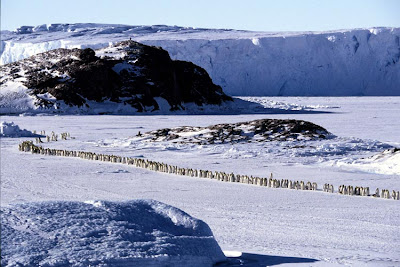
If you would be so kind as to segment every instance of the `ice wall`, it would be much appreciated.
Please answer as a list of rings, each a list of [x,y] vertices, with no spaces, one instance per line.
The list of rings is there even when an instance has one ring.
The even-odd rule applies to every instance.
[[[378,31],[360,30],[341,33],[321,34],[310,34],[287,37],[269,37],[249,39],[205,40],[152,41],[146,42],[161,46],[167,50],[173,58],[192,61],[206,69],[217,84],[221,85],[226,93],[234,95],[265,95],[272,96],[303,95],[319,96],[400,95],[400,47],[399,42],[400,30],[387,30]]]
[[[271,33],[184,28],[163,26],[133,26],[84,24],[74,25],[62,26],[60,31],[34,32],[36,27],[28,31],[9,33],[2,43],[0,64],[15,61],[46,50],[62,47],[87,47],[98,48],[120,40],[131,38],[147,44],[160,46],[169,51],[172,58],[191,61],[207,70],[215,83],[221,85],[227,94],[236,95],[278,96],[297,95],[323,96],[400,95],[400,28],[379,28],[319,33]]]

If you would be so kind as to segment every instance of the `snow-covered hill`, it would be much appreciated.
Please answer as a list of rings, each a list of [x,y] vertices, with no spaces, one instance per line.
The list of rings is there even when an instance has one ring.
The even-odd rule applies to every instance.
[[[2,239],[1,266],[7,266],[209,266],[225,260],[225,256],[218,245],[208,225],[202,221],[194,218],[179,209],[157,201],[147,200],[133,200],[125,202],[95,201],[77,202],[60,201],[29,203],[6,207],[1,210],[1,223]]]
[[[221,85],[226,94],[237,95],[328,95],[334,96],[349,95],[400,95],[400,28],[379,28],[348,30],[329,32],[301,32],[278,33],[225,30],[200,29],[161,25],[151,26],[138,26],[95,24],[52,24],[33,27],[29,26],[21,27],[14,32],[2,31],[0,64],[4,64],[25,58],[34,54],[57,48],[99,48],[129,38],[148,44],[161,46],[169,52],[172,58],[190,61],[206,69],[216,84]]]

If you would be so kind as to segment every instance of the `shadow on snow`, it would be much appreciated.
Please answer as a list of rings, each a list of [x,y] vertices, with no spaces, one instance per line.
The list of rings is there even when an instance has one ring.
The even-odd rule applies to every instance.
[[[317,259],[305,258],[296,257],[276,256],[265,255],[248,253],[242,253],[241,256],[235,257],[227,257],[227,261],[214,266],[221,267],[230,267],[239,266],[252,267],[271,266],[290,263],[312,263],[318,261]]]

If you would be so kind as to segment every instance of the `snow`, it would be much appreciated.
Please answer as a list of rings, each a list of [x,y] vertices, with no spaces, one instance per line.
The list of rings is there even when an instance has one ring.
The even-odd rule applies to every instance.
[[[38,135],[32,132],[25,129],[20,129],[18,125],[16,125],[12,122],[9,122],[1,121],[0,126],[0,137],[40,137],[40,135]]]
[[[335,42],[336,41],[336,37],[334,36],[328,36],[327,39],[332,42]]]
[[[338,106],[310,105],[301,105],[294,103],[283,102],[274,100],[270,98],[254,97],[250,97],[240,96],[236,98],[238,98],[247,101],[260,104],[263,107],[269,109],[273,109],[290,110],[292,111],[297,110],[301,111],[317,109],[330,109],[339,108]]]
[[[372,172],[384,174],[395,174],[400,175],[400,150],[394,151],[393,148],[385,151],[380,154],[375,155],[368,158],[363,158],[349,162],[345,160],[340,161],[336,162],[338,166],[349,169],[358,169],[362,171],[368,172]]]
[[[400,28],[380,28],[341,30],[325,32],[261,32],[215,29],[200,29],[161,25],[147,26],[114,25],[98,24],[59,24],[57,25],[43,25],[29,30],[23,29],[24,34],[4,31],[2,33],[0,64],[12,62],[38,53],[57,48],[104,48],[115,42],[132,38],[133,40],[162,47],[168,51],[173,59],[190,61],[206,69],[215,83],[221,86],[228,95],[257,96],[285,96],[289,95],[318,96],[377,96],[400,95]],[[111,52],[109,56],[118,57],[118,53]]]
[[[75,115],[94,115],[103,114],[126,115],[151,114],[151,115],[172,114],[178,115],[209,114],[245,114],[262,113],[266,114],[286,111],[291,112],[291,111],[308,112],[313,110],[317,107],[311,106],[300,106],[293,104],[284,103],[263,99],[251,97],[241,97],[233,98],[233,101],[227,101],[223,102],[219,105],[209,105],[205,104],[200,106],[190,102],[180,104],[185,109],[171,111],[171,107],[166,99],[157,96],[155,100],[159,105],[159,110],[153,111],[153,108],[139,112],[134,108],[127,104],[114,102],[106,100],[98,102],[86,99],[86,105],[80,107],[67,105],[64,101],[58,100],[49,93],[43,94],[38,94],[36,97],[30,94],[30,89],[25,86],[19,79],[25,79],[21,73],[22,77],[13,81],[9,80],[0,86],[0,114],[15,114],[38,115],[48,114]],[[125,63],[119,63],[114,66],[113,71],[118,72],[124,69],[135,73],[141,70]],[[49,105],[45,107],[37,104],[39,100],[46,100]],[[4,75],[2,79],[8,79],[10,75]],[[68,79],[68,75],[62,74],[63,78]],[[54,76],[57,73],[49,73]]]
[[[203,221],[196,219],[176,208],[154,200],[134,200],[126,202],[94,201],[79,202],[63,201],[42,202],[13,205],[9,207],[2,208],[1,227],[2,266],[136,266],[209,266],[225,260],[225,256],[215,240],[209,227]]]
[[[0,79],[7,80],[0,87],[0,114],[29,114],[33,115],[40,114],[107,114],[125,115],[142,114],[128,104],[114,102],[107,100],[98,102],[86,99],[86,105],[80,107],[67,105],[64,101],[58,100],[49,93],[43,94],[39,94],[36,96],[30,94],[31,89],[28,88],[23,84],[24,74],[21,70],[20,78],[13,80],[9,80],[12,74],[8,73],[3,75]],[[228,114],[246,112],[274,112],[270,110],[266,110],[260,105],[240,99],[235,99],[235,101],[228,101],[224,102],[220,105],[207,105],[199,106],[194,103],[183,103],[184,110],[172,111],[168,101],[161,97],[157,97],[156,100],[159,105],[160,109],[156,111],[148,110],[144,111],[153,114]],[[119,63],[114,66],[113,70],[118,73],[123,70],[134,72],[138,72],[141,70],[125,63]],[[50,75],[60,77],[66,79],[70,78],[66,74],[62,74],[51,72]],[[49,105],[45,107],[41,106],[39,100],[46,100]],[[39,64],[38,61],[30,62],[30,64]]]
[[[130,72],[134,71],[134,69],[132,65],[127,63],[120,63],[116,64],[113,68],[113,72],[114,71],[119,74],[122,70],[126,70]]]
[[[20,113],[29,110],[36,110],[34,103],[34,98],[28,94],[28,88],[20,82],[14,82],[8,81],[0,87],[0,114]]]
[[[396,215],[400,213],[400,203],[392,199],[338,195],[329,193],[271,188],[159,173],[126,165],[70,158],[35,155],[18,151],[18,143],[34,138],[1,138],[1,208],[36,201],[67,201],[82,202],[90,199],[112,201],[129,201],[133,199],[151,199],[171,205],[205,221],[211,229],[220,247],[230,257],[229,262],[238,266],[240,262],[252,264],[295,266],[398,266],[400,262],[400,223]],[[13,121],[22,128],[40,131],[70,132],[75,139],[41,144],[45,147],[86,151],[147,159],[190,168],[214,170],[265,177],[273,173],[274,178],[317,182],[320,189],[324,183],[334,184],[336,192],[338,185],[368,186],[373,193],[376,188],[400,191],[400,176],[397,168],[399,160],[396,153],[388,152],[400,147],[398,115],[400,111],[400,97],[275,97],[270,98],[254,98],[254,102],[281,106],[280,112],[266,114],[190,115],[85,116],[2,116],[3,121]],[[234,123],[264,118],[295,119],[310,121],[323,127],[337,137],[327,140],[205,145],[183,144],[168,142],[142,142],[136,136],[139,131],[143,133],[162,128],[171,128],[185,125],[202,127],[220,123]],[[362,161],[364,168],[357,167]]]
[[[257,38],[253,38],[252,41],[252,43],[256,46],[260,46],[260,40]]]

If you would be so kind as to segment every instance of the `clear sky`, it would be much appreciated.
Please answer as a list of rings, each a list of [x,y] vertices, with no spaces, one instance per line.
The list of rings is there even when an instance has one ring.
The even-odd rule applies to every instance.
[[[149,25],[160,24],[211,28],[224,28],[263,31],[314,31],[355,28],[362,28],[378,26],[400,27],[400,0],[244,0],[140,0],[10,0],[1,0],[1,30],[12,30],[23,25],[35,25],[54,23],[72,23],[85,22],[119,24],[140,25]]]

